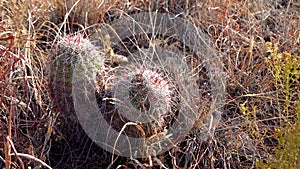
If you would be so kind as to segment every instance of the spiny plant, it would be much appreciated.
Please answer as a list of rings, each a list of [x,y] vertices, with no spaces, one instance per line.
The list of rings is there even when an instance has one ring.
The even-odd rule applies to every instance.
[[[143,129],[147,136],[152,136],[165,130],[165,128],[169,127],[180,108],[179,103],[179,99],[178,90],[173,82],[171,77],[162,72],[158,69],[151,69],[141,68],[139,69],[134,69],[127,73],[128,75],[127,79],[129,86],[128,86],[130,102],[133,107],[139,111],[139,113],[146,113],[148,118],[150,118],[151,124],[147,124]],[[150,127],[152,131],[148,131],[145,127]]]
[[[101,110],[104,117],[111,126],[119,132],[125,124],[129,122],[133,122],[138,123],[138,126],[130,126],[125,128],[124,132],[132,137],[149,137],[161,132],[172,123],[172,121],[179,109],[179,99],[178,90],[171,77],[161,70],[156,68],[143,68],[145,67],[133,68],[128,65],[122,65],[118,67],[115,67],[109,64],[105,64],[105,70],[103,75],[97,77],[97,83],[96,88],[98,105]],[[123,114],[124,113],[130,116],[134,114],[141,117],[131,116],[134,118],[130,118]]]
[[[139,115],[149,119],[147,119],[149,123],[141,123],[137,127],[135,126],[126,127],[124,132],[133,137],[148,137],[162,131],[172,123],[172,120],[179,110],[179,101],[178,90],[175,86],[174,81],[164,70],[155,67],[147,68],[138,64],[133,61],[129,63],[127,57],[115,53],[110,45],[110,37],[106,35],[103,41],[103,49],[105,56],[109,61],[104,64],[105,70],[102,74],[97,76],[96,93],[97,93],[99,109],[101,109],[105,119],[109,122],[112,127],[118,131],[131,120],[122,115],[122,111],[120,109],[124,103],[120,103],[120,99],[126,98],[130,102],[125,103],[126,111],[130,111],[132,110],[139,113]]]
[[[141,69],[140,72],[138,69],[130,78],[130,82],[129,93],[131,100],[132,105],[143,111],[148,110],[150,107],[151,101],[155,101],[155,100],[159,102],[158,108],[160,107],[163,109],[160,111],[166,110],[170,110],[173,106],[174,101],[172,101],[172,100],[176,94],[175,88],[170,83],[167,77],[162,74],[158,72],[160,70],[150,70],[146,69],[146,70]]]
[[[49,67],[48,71],[49,77],[48,79],[50,96],[53,101],[53,108],[65,115],[69,115],[75,112],[74,111],[72,96],[72,84],[73,70],[79,66],[81,71],[79,76],[83,76],[92,82],[92,79],[91,73],[96,72],[102,70],[103,62],[104,61],[103,54],[86,38],[81,34],[73,34],[69,35],[66,35],[61,38],[54,47],[53,51],[49,54]]]

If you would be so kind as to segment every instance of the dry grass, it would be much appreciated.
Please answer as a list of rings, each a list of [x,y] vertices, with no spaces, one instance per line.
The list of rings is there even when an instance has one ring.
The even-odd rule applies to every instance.
[[[18,0],[0,1],[1,16],[0,21],[0,168],[16,168],[42,166],[46,167],[46,163],[53,168],[101,168],[122,166],[124,168],[135,168],[147,167],[151,160],[156,167],[179,168],[248,168],[267,167],[269,162],[282,159],[276,147],[285,148],[284,137],[290,133],[300,134],[289,128],[300,127],[296,124],[299,117],[299,83],[300,49],[300,0],[286,0],[266,1],[262,0],[248,1],[231,1],[227,0],[215,1],[182,1],[170,0],[153,2],[149,1],[118,1],[84,0],[80,1],[70,0],[58,1]],[[189,14],[191,19],[208,34],[219,52],[227,74],[226,82],[227,96],[221,121],[216,129],[215,135],[206,142],[197,141],[197,134],[190,134],[179,147],[153,159],[128,159],[119,157],[114,161],[110,161],[112,155],[95,145],[85,134],[77,122],[69,122],[53,109],[47,89],[46,72],[47,56],[54,41],[59,35],[79,31],[84,31],[86,27],[99,23],[107,23],[123,12],[156,11],[177,14]],[[294,60],[288,62],[284,59],[273,59],[284,52],[289,53]],[[277,54],[265,43],[279,44]],[[295,69],[295,76],[291,75],[289,69]],[[287,63],[292,63],[288,70]],[[299,146],[298,141],[293,143]],[[295,163],[299,165],[299,159]]]

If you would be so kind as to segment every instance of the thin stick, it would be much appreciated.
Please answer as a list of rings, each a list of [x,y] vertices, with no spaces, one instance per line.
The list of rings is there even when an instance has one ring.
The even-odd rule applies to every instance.
[[[5,159],[6,163],[5,165],[5,169],[10,169],[11,163],[11,156],[10,154],[11,150],[11,146],[9,140],[12,136],[12,113],[13,115],[12,110],[13,106],[12,105],[12,99],[13,97],[11,93],[10,99],[11,97],[10,102],[10,107],[8,121],[8,125],[7,123],[8,129],[8,135],[6,140],[5,153]],[[11,78],[9,78],[9,84],[11,84]]]
[[[9,156],[16,156],[20,162],[20,164],[22,168],[23,169],[24,169],[24,165],[20,157],[24,157],[28,159],[33,160],[39,163],[45,167],[50,168],[48,169],[53,169],[50,166],[41,160],[31,155],[22,153],[18,153],[16,150],[12,141],[9,137],[8,135],[6,139],[8,141],[11,146],[12,150],[13,148],[14,154],[9,154]]]
[[[114,144],[114,148],[112,153],[114,154],[117,142],[118,141],[120,136],[121,136],[121,134],[125,129],[127,126],[132,125],[137,126],[137,123],[131,122],[127,122],[122,128],[118,135]],[[113,157],[115,156],[112,156],[112,161],[114,161]],[[130,149],[131,151],[131,148]]]
[[[22,169],[26,168],[24,167],[24,163],[23,162],[19,156],[17,156],[17,152],[12,141],[9,137],[8,135],[6,138],[9,142],[11,146],[11,148],[12,148],[20,163]]]
[[[12,154],[10,155],[15,155],[21,157],[27,158],[28,159],[33,160],[39,163],[45,167],[49,168],[47,169],[52,169],[50,166],[41,160],[31,155],[22,153],[15,153],[17,154]]]
[[[0,160],[5,164],[6,163],[3,157],[1,156],[0,155]]]

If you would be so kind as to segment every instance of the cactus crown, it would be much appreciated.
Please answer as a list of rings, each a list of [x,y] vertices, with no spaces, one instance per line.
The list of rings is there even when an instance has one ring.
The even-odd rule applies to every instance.
[[[131,103],[136,106],[140,109],[142,108],[140,104],[144,104],[145,108],[150,107],[149,99],[159,101],[164,108],[162,109],[168,109],[172,106],[171,103],[172,93],[174,93],[174,89],[171,85],[166,76],[161,73],[160,74],[158,70],[153,70],[145,69],[147,70],[139,69],[132,75],[131,74],[130,83],[130,87],[129,92],[131,99]],[[136,105],[139,104],[139,106]]]

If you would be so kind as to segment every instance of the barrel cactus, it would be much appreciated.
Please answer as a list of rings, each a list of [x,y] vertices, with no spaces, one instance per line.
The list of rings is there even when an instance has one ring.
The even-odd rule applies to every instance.
[[[61,38],[54,47],[49,56],[48,81],[50,97],[53,103],[53,108],[64,115],[64,117],[75,117],[74,114],[75,110],[74,109],[72,95],[72,79],[73,73],[74,68],[80,66],[82,70],[80,75],[91,79],[89,80],[93,82],[93,77],[88,72],[98,72],[102,70],[104,60],[103,55],[90,41],[81,34],[72,34],[70,35],[66,35]]]
[[[110,85],[106,86],[102,96],[106,98],[99,101],[99,105],[102,105],[102,111],[105,118],[115,130],[120,131],[125,124],[129,122],[135,122],[140,126],[134,126],[126,127],[124,131],[126,135],[137,138],[140,137],[149,137],[158,133],[162,132],[171,125],[180,108],[180,104],[178,89],[175,84],[175,80],[173,79],[160,69],[154,68],[150,69],[141,67],[140,68],[132,67],[126,64],[126,68],[117,68],[115,72],[111,74],[104,79]],[[97,86],[103,86],[102,84]]]

